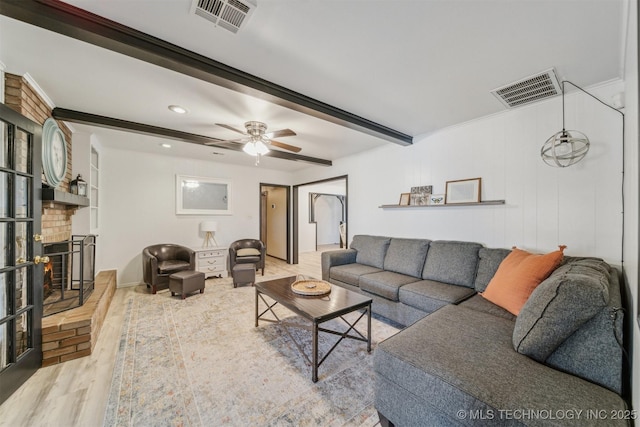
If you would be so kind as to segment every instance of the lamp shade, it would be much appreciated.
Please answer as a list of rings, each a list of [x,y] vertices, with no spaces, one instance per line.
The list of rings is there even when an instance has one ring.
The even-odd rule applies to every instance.
[[[267,154],[270,150],[262,141],[258,140],[256,141],[251,141],[247,142],[243,148],[243,151],[248,154],[254,156]]]
[[[200,231],[205,232],[213,232],[217,231],[217,222],[215,221],[204,221],[200,223]]]

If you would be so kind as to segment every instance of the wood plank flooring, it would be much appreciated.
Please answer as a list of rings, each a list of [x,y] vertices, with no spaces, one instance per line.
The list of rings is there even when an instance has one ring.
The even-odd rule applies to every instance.
[[[5,402],[0,407],[0,426],[27,426],[31,427],[44,426],[101,426],[109,394],[113,369],[121,330],[125,312],[125,303],[131,292],[148,292],[144,286],[117,288],[94,351],[90,356],[43,368],[39,370]],[[298,265],[290,265],[283,261],[268,257],[265,271],[269,274],[290,275],[300,274],[321,278],[320,252],[327,250],[338,249],[338,245],[318,247],[319,251],[300,254]]]

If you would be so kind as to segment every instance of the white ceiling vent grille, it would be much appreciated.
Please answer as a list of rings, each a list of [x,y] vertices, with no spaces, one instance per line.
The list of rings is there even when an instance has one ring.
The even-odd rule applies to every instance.
[[[535,75],[530,76],[513,83],[498,88],[491,91],[501,103],[508,108],[512,108],[538,101],[561,94],[561,88],[553,68]]]
[[[212,22],[217,26],[224,28],[236,34],[241,26],[246,23],[256,6],[253,2],[246,0],[193,0],[192,7],[192,12]]]

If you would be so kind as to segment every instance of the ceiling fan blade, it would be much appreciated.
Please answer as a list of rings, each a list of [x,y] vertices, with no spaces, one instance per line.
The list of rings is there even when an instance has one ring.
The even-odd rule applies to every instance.
[[[236,132],[241,134],[246,135],[246,132],[245,132],[226,124],[216,123],[216,125],[220,126],[225,128]]]
[[[269,138],[276,138],[280,137],[293,136],[297,135],[293,130],[289,129],[281,129],[283,130],[279,130],[271,132],[266,133],[265,136]]]
[[[290,151],[294,152],[296,153],[301,151],[301,147],[294,146],[277,141],[271,140],[268,142],[273,146]]]

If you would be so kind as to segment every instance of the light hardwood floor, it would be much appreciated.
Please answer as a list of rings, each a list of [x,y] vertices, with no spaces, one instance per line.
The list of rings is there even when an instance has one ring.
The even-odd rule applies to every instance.
[[[0,407],[0,426],[30,426],[102,426],[110,388],[113,368],[125,312],[125,303],[132,292],[146,292],[146,287],[138,286],[117,289],[111,304],[97,343],[92,355],[60,364],[40,369],[7,400]],[[299,264],[294,265],[269,257],[266,264],[266,274],[289,275],[301,274],[321,278],[320,253],[326,250],[338,249],[338,246],[321,246],[318,252],[300,254]]]

